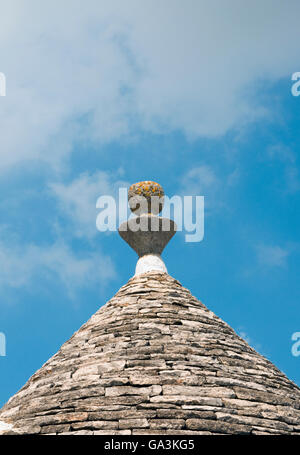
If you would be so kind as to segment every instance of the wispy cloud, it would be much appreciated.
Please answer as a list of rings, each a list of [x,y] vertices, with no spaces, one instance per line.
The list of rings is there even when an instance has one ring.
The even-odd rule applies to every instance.
[[[295,193],[300,190],[300,176],[298,168],[295,166],[287,166],[285,170],[285,174],[286,188],[287,193]]]
[[[26,245],[0,241],[0,261],[1,265],[0,276],[0,289],[2,292],[9,288],[35,289],[34,282],[35,279],[43,278],[49,280],[57,286],[58,282],[65,290],[71,298],[75,297],[76,293],[79,289],[89,287],[98,283],[102,285],[115,277],[115,270],[111,259],[100,252],[93,253],[75,254],[65,242],[59,241],[47,246],[41,246],[32,244]]]
[[[279,144],[272,145],[268,147],[267,152],[268,156],[272,159],[277,159],[283,162],[293,163],[295,162],[297,157],[295,152],[288,146],[284,144],[281,143]]]
[[[241,174],[237,168],[226,174],[224,170],[221,176],[218,171],[211,165],[201,164],[184,173],[180,180],[180,193],[183,195],[200,195],[205,197],[205,210],[207,215],[221,208],[231,209],[227,198],[230,191],[238,182]]]
[[[288,146],[284,144],[280,143],[267,147],[267,154],[270,159],[282,163],[283,171],[282,179],[280,182],[280,189],[288,194],[295,193],[300,190],[300,178],[299,171],[297,163],[297,154]]]
[[[253,340],[253,338],[249,336],[245,328],[246,327],[239,327],[237,330],[237,334],[243,339],[253,348],[257,351],[261,353],[263,355],[265,355],[264,351],[265,351],[261,343],[257,343],[257,342]]]
[[[251,339],[243,328],[240,328],[237,332],[240,337],[242,338],[250,345],[252,344],[252,340]]]
[[[288,249],[285,249],[279,246],[273,246],[261,244],[256,246],[257,258],[259,265],[269,267],[282,267],[286,266],[288,257],[290,253]]]
[[[117,178],[119,173],[120,178],[123,171],[119,170],[113,176],[110,172],[99,171],[92,174],[88,173],[84,173],[68,183],[53,183],[49,185],[51,191],[56,197],[62,215],[72,230],[71,235],[76,237],[85,237],[90,239],[94,237],[98,232],[96,228],[96,217],[97,215],[96,202],[99,197],[105,195],[109,195],[114,196],[118,201],[118,191],[120,187],[128,187],[129,183]]]
[[[184,193],[192,195],[204,194],[208,191],[215,190],[219,187],[220,182],[214,170],[211,166],[205,165],[201,165],[190,170],[182,176],[181,183]]]
[[[71,0],[46,2],[10,0],[1,4],[0,36],[1,70],[7,75],[7,95],[0,104],[1,142],[1,170],[29,159],[43,161],[58,169],[67,162],[66,158],[77,149],[73,145],[81,141],[99,144],[138,134],[139,130],[154,132],[182,131],[191,138],[220,135],[235,127],[257,119],[262,113],[261,105],[253,90],[256,81],[263,79],[271,82],[290,75],[298,58],[298,19],[300,12],[300,2],[291,0],[288,5],[278,0],[252,1],[247,10],[242,3],[234,1],[211,3],[206,1],[190,0],[187,5],[178,0],[156,2],[135,0],[106,2],[97,0],[86,1],[84,9],[80,0]],[[251,38],[254,29],[257,40]],[[269,10],[273,13],[268,15],[264,13]]]

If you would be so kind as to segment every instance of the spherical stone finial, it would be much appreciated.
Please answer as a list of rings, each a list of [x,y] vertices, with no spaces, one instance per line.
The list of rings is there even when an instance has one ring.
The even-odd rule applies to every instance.
[[[164,201],[164,191],[161,185],[155,182],[151,181],[143,181],[131,185],[128,191],[128,199],[130,208],[133,213],[137,215],[153,213],[152,214],[156,215],[160,213],[163,207]]]

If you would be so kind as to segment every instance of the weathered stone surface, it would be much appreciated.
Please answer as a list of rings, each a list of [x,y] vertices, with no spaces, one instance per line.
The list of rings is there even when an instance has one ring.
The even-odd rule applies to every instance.
[[[63,432],[59,434],[63,435],[92,435],[95,433],[92,431],[84,430],[80,430],[78,431],[72,431],[72,433],[68,432]],[[51,433],[53,435],[57,433]]]
[[[129,383],[132,385],[157,385],[162,383],[162,378],[158,375],[135,374],[134,374],[130,374],[129,377]]]
[[[155,386],[146,387],[142,387],[122,386],[110,387],[106,389],[105,394],[107,396],[111,396],[132,395],[142,395],[151,396],[160,394],[162,389],[160,385],[153,385]]]
[[[289,427],[286,423],[278,421],[273,421],[269,419],[265,419],[257,418],[246,416],[240,416],[218,412],[216,414],[217,419],[225,422],[243,424],[247,424],[251,426],[251,427],[258,426],[263,426],[277,429],[282,430],[289,431]]]
[[[200,387],[192,386],[170,385],[163,385],[163,395],[179,395],[181,394],[190,396],[205,397],[216,397],[233,398],[236,396],[233,390],[219,387],[218,386],[214,387]]]
[[[121,360],[119,361],[115,361],[103,363],[98,366],[98,371],[100,374],[106,372],[116,371],[123,370],[125,366],[126,363],[125,360]]]
[[[129,418],[132,419],[138,418],[139,419],[146,417],[147,418],[152,418],[156,417],[156,410],[150,410],[152,409],[147,410],[143,409],[144,410],[135,410],[133,407],[132,409],[118,410],[95,412],[89,413],[88,419],[93,421],[104,420],[116,420]]]
[[[92,433],[95,435],[131,435],[131,430],[97,430]],[[72,434],[74,433],[69,433]]]
[[[182,429],[185,425],[185,420],[183,419],[162,419],[158,418],[160,419],[149,420],[150,426],[150,428],[157,429]]]
[[[209,397],[203,397],[180,395],[161,395],[159,396],[151,397],[149,402],[156,403],[173,403],[179,405],[192,404],[218,406],[222,406],[222,402],[221,399]]]
[[[42,427],[40,432],[41,434],[56,433],[69,432],[71,427],[69,426],[71,425],[48,425],[50,426],[46,426]],[[31,427],[26,429],[25,429],[24,433],[28,433],[32,434],[31,431]]]
[[[121,429],[140,428],[145,428],[149,427],[149,423],[147,419],[143,418],[137,419],[131,419],[125,418],[127,419],[120,419],[119,422],[119,428]]]
[[[157,418],[176,419],[200,418],[207,419],[216,419],[216,413],[212,411],[197,410],[171,409],[157,409]]]
[[[34,418],[34,423],[45,426],[46,425],[52,425],[66,423],[83,421],[87,420],[88,416],[88,412],[73,412],[69,413],[58,413],[54,415],[48,415]],[[22,423],[26,423],[26,419],[23,419]]]
[[[234,389],[237,397],[241,399],[245,399],[251,401],[251,400],[256,401],[273,404],[288,405],[293,405],[299,409],[300,405],[300,401],[297,402],[292,398],[284,394],[280,395],[270,392],[262,392],[250,389],[250,390],[245,388],[235,387]]]
[[[0,412],[0,433],[17,434],[96,434],[113,435],[148,434],[152,435],[181,434],[300,434],[300,389],[266,359],[257,353],[226,324],[211,312],[175,280],[166,274],[149,273],[131,279],[107,304],[102,307],[29,380],[21,390],[7,402]]]
[[[201,435],[212,435],[213,433],[205,431],[193,431],[185,429],[183,430],[175,429],[171,430],[169,429],[163,429],[159,430],[155,429],[143,430],[144,429],[139,429],[137,430],[132,430],[132,434],[135,435],[190,435],[194,434]]]
[[[218,422],[214,420],[196,419],[186,419],[186,428],[194,430],[205,430],[209,431],[213,433],[239,434],[249,434],[251,431],[251,427],[249,426],[223,422]]]
[[[98,429],[118,429],[119,425],[118,426],[118,422],[113,421],[109,421],[99,420],[97,421],[89,421],[72,423],[70,427],[74,430],[81,429],[91,429],[89,430]]]

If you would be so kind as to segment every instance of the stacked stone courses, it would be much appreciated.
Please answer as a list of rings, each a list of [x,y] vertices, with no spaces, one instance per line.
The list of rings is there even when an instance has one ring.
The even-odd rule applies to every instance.
[[[210,311],[177,281],[165,273],[149,272],[130,279],[113,298],[98,310],[24,386],[0,411],[0,422],[6,427],[1,434],[107,434],[111,435],[160,434],[300,434],[300,389],[269,361],[254,350],[223,321]]]

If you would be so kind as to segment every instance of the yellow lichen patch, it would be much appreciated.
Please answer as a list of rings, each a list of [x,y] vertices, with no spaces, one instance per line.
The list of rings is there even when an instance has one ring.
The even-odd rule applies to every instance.
[[[157,205],[157,202],[153,202],[153,197],[157,197],[161,198],[165,195],[163,189],[157,182],[151,181],[144,181],[142,182],[138,182],[130,186],[128,193],[128,199],[130,200],[136,196],[141,196],[147,199],[148,207],[148,213],[152,213],[153,211],[151,206],[152,202]],[[133,212],[138,214],[140,211],[140,206],[133,202],[132,209]],[[154,212],[157,214],[162,210],[163,204],[163,200],[159,202],[158,208],[154,208]]]

